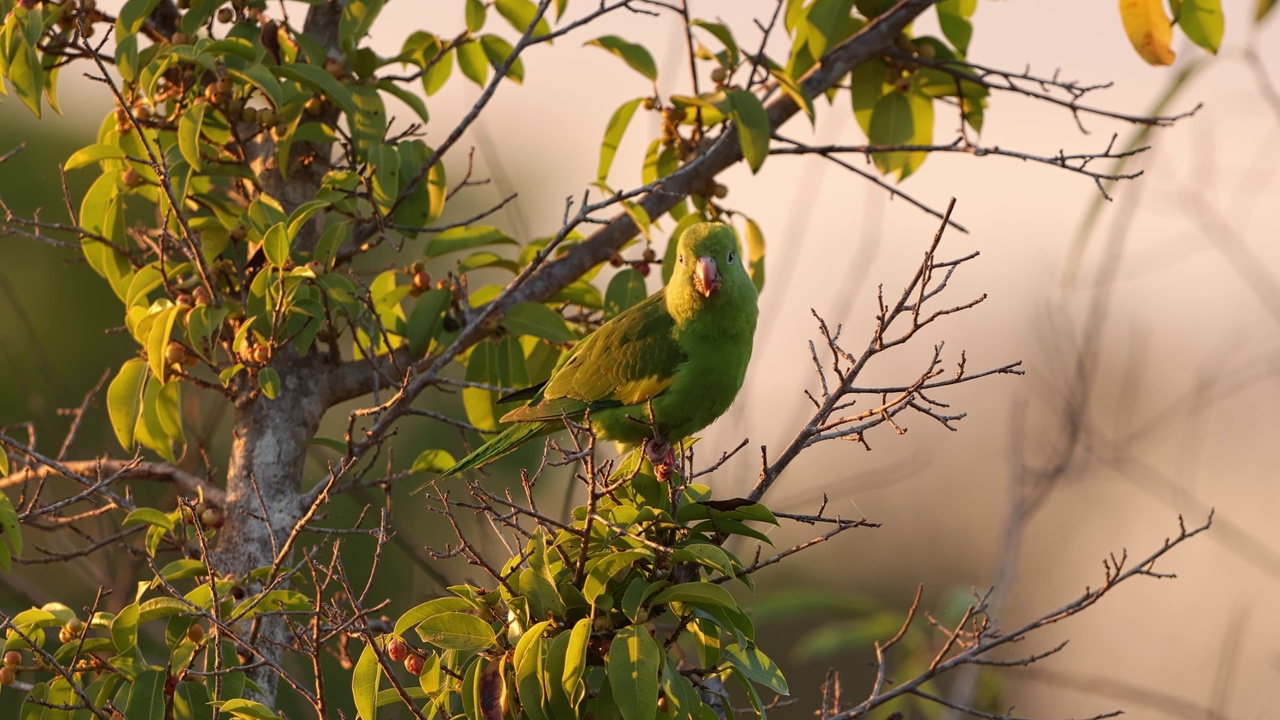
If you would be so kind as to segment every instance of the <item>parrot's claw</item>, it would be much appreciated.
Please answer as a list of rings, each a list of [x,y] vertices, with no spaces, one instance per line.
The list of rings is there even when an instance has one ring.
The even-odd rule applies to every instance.
[[[675,465],[675,456],[674,451],[670,443],[651,440],[645,443],[645,455],[652,465],[656,478],[662,482],[667,482],[673,473]]]

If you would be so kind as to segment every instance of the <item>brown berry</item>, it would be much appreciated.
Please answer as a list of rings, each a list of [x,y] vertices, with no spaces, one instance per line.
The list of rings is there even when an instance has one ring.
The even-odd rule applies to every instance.
[[[0,667],[0,686],[9,686],[16,680],[16,673],[12,667],[5,665],[7,666]]]
[[[189,43],[190,39],[186,33],[179,31],[173,33],[170,38],[170,43],[174,45],[184,45]]]
[[[404,668],[410,673],[416,676],[422,673],[424,666],[424,661],[421,656],[414,654],[415,655],[410,655],[404,659]]]
[[[650,273],[650,265],[644,262],[634,263],[635,270],[639,272],[642,276],[647,277]]]
[[[256,345],[251,352],[251,359],[255,362],[263,364],[269,361],[271,353],[270,352],[270,348],[264,345]]]
[[[242,241],[247,238],[248,231],[246,227],[242,225],[239,225],[231,231],[230,235],[233,240]]]
[[[394,637],[389,640],[386,648],[388,656],[393,662],[403,662],[409,655],[409,647],[400,637]]]
[[[655,262],[656,258],[656,253],[651,247],[647,247],[642,253],[642,257],[644,261],[650,263]]]
[[[198,623],[194,623],[187,628],[186,637],[190,642],[197,644],[203,641],[205,634],[203,626]]]
[[[244,107],[240,114],[240,121],[246,123],[256,123],[258,120],[258,109],[251,107]]]
[[[911,88],[911,83],[909,79],[904,77],[897,80],[895,84],[895,90],[901,93],[908,93]]]
[[[728,194],[728,190],[727,186],[717,183],[714,188],[712,193],[714,197],[721,199],[725,198]]]
[[[432,280],[430,274],[424,270],[419,270],[414,273],[412,279],[412,283],[415,288],[422,289],[428,289],[431,285]]]
[[[917,53],[920,58],[927,60],[933,60],[936,56],[936,49],[932,44],[924,43],[923,44],[919,44]]]
[[[11,650],[4,653],[3,660],[4,666],[11,667],[15,667],[21,664],[22,660],[22,653],[16,650]]]
[[[234,11],[230,8],[225,7],[218,10],[216,17],[219,23],[230,23],[234,18]]]
[[[657,105],[656,101],[652,98],[645,98],[642,104],[645,110],[653,110]]]
[[[85,631],[86,627],[85,623],[81,620],[74,617],[68,621],[65,626],[72,634],[78,637]]]
[[[194,306],[199,307],[207,306],[211,304],[211,298],[207,289],[203,286],[198,286],[192,291],[191,296]]]
[[[221,92],[228,93],[233,89],[233,83],[229,77],[222,76],[217,78],[213,84],[216,89]]]
[[[164,690],[165,695],[170,696],[174,696],[178,682],[177,678],[172,676],[168,676],[165,681]]]
[[[346,70],[345,63],[339,59],[330,57],[325,60],[323,64],[323,69],[336,79],[343,79],[346,74]]]
[[[115,120],[121,124],[129,123],[129,111],[123,107],[117,107],[114,112]]]
[[[82,11],[87,12],[92,12],[96,10],[96,0],[81,0],[80,4]]]
[[[181,292],[175,300],[176,305],[181,308],[190,308],[194,306],[194,303],[191,295]]]
[[[262,108],[257,113],[257,120],[260,125],[265,128],[270,128],[275,126],[279,120],[276,111],[271,108]]]
[[[718,85],[720,85],[724,83],[728,77],[728,74],[724,67],[717,67],[711,71],[711,80]]]
[[[323,99],[317,96],[313,96],[305,103],[304,108],[305,112],[312,117],[319,117],[325,112],[325,105]]]
[[[137,171],[132,168],[128,168],[122,173],[121,178],[122,182],[129,188],[135,188],[142,184],[143,178]]]
[[[209,507],[200,514],[200,521],[202,526],[208,529],[221,529],[225,524],[225,517],[220,509],[213,507]]]
[[[165,353],[165,358],[166,362],[171,364],[176,363],[182,363],[186,357],[186,350],[183,344],[177,341],[171,341],[166,348]]]
[[[140,121],[144,121],[149,119],[153,116],[153,112],[150,106],[142,103],[138,103],[133,108],[133,115]]]
[[[609,262],[612,267],[620,267],[624,264],[624,260],[620,253],[615,252],[609,257]]]

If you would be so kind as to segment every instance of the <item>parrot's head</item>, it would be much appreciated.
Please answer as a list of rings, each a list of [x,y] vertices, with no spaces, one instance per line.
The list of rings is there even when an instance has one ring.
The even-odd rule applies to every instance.
[[[741,308],[749,305],[754,310],[756,303],[756,290],[744,265],[736,233],[731,226],[721,223],[699,223],[688,228],[679,236],[673,272],[667,287],[668,305],[676,318],[715,308]]]

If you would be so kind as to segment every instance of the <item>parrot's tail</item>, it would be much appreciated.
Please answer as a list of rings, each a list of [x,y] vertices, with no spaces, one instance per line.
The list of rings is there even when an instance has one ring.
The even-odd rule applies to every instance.
[[[545,422],[520,422],[513,425],[475,450],[451,467],[440,474],[436,479],[452,476],[468,470],[482,466],[513,451],[531,439],[549,434],[553,429],[553,423]]]

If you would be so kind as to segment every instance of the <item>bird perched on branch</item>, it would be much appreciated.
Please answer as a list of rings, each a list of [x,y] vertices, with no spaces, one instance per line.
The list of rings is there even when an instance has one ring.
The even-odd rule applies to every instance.
[[[729,408],[741,387],[750,358],[758,314],[757,292],[745,267],[734,229],[722,223],[702,223],[689,227],[678,239],[676,263],[667,286],[608,321],[574,347],[545,383],[504,396],[499,402],[528,401],[501,418],[514,424],[441,474],[442,478],[486,464],[531,440],[564,428],[564,419],[588,420],[597,437],[633,446],[645,445],[647,458],[669,472],[675,460],[671,445],[707,427]]]

